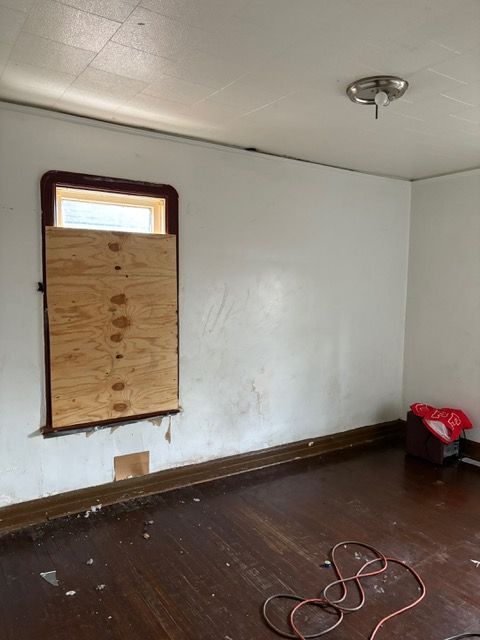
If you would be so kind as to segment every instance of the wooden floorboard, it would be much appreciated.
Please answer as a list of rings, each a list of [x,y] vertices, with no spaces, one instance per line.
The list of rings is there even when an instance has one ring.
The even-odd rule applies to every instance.
[[[377,640],[439,640],[480,626],[480,571],[471,560],[480,560],[480,469],[464,465],[440,468],[406,457],[400,447],[382,445],[370,449],[332,454],[286,464],[105,508],[98,513],[68,517],[3,537],[0,541],[0,639],[5,640],[90,640],[94,638],[125,640],[271,640],[277,637],[263,624],[258,608],[267,595],[280,591],[297,591],[305,595],[317,595],[324,584],[332,579],[332,570],[321,567],[331,545],[346,538],[366,541],[415,565],[427,584],[428,596],[419,607],[385,626]],[[372,579],[366,587],[368,603],[360,613],[347,616],[342,627],[327,637],[336,640],[366,639],[377,620],[418,595],[414,582],[399,570],[389,570],[385,579]],[[55,568],[61,585],[53,588],[38,574]],[[347,558],[347,569],[358,565],[358,560]],[[64,595],[74,589],[75,596]]]

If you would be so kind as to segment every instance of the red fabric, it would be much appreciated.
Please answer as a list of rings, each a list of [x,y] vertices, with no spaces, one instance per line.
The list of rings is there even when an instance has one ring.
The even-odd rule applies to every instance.
[[[423,424],[437,437],[447,445],[458,439],[463,429],[471,429],[473,425],[465,413],[458,409],[446,408],[436,408],[432,406],[421,403],[414,403],[410,407],[414,414],[422,418]]]

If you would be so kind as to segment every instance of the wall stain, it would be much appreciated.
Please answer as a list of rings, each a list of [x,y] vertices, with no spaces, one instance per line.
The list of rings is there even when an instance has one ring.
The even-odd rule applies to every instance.
[[[202,336],[205,336],[208,326],[211,315],[213,311],[214,305],[212,305],[209,310],[207,317],[204,324],[203,329]]]
[[[156,417],[148,419],[148,423],[149,422],[153,425],[159,427],[163,424],[162,423],[164,417],[162,416],[158,417]]]
[[[251,389],[252,393],[254,393],[256,397],[256,408],[258,415],[263,416],[263,396],[262,392],[258,389],[256,385],[255,380],[252,380],[251,385]]]
[[[224,284],[224,290],[221,303],[218,310],[210,330],[210,333],[214,330],[218,322],[223,310],[225,306],[228,295],[228,286]]]
[[[223,323],[226,324],[235,306],[235,300],[234,300],[226,312],[225,317]]]
[[[169,416],[169,421],[167,430],[164,437],[165,437],[165,440],[170,444],[171,444],[172,436],[171,432],[172,422],[172,416]]]
[[[214,331],[218,323],[225,308],[227,300],[229,293],[228,287],[225,283],[222,298],[220,304],[212,321],[210,322],[215,305],[211,306],[204,324],[202,336],[208,332],[210,334]],[[232,311],[234,304],[233,302],[226,314],[225,318],[223,320],[223,324],[227,320],[229,316]]]

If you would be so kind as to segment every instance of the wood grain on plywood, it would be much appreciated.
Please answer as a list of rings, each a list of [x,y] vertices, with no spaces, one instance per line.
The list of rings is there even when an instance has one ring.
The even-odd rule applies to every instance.
[[[178,352],[176,254],[176,237],[46,227],[46,266],[48,319],[49,325],[52,426],[57,429],[74,425],[178,409]]]
[[[145,234],[52,227],[46,227],[47,251],[55,251],[54,259],[48,259],[48,276],[56,275],[62,277],[66,275],[89,275],[94,276],[115,274],[121,276],[165,276],[176,277],[175,237],[155,234]]]

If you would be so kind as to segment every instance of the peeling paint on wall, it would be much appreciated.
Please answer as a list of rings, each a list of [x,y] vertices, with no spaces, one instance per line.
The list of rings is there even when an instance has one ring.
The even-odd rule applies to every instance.
[[[165,440],[170,444],[171,444],[172,436],[171,430],[172,424],[172,416],[169,416],[169,421],[167,430],[164,437],[165,437]]]
[[[156,417],[148,419],[148,422],[155,426],[159,427],[163,424],[162,423],[164,416],[158,416],[160,417]]]

